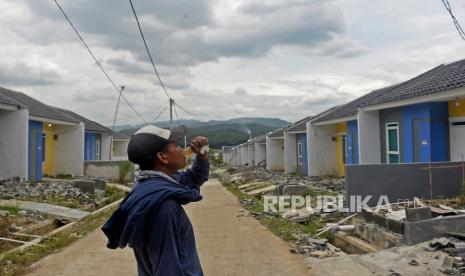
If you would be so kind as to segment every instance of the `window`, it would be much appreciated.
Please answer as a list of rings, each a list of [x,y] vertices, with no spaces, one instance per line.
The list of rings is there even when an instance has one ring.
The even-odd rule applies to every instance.
[[[303,164],[303,160],[302,147],[302,141],[299,140],[297,146],[297,152],[298,164],[301,165]]]
[[[386,125],[386,152],[387,156],[386,157],[387,163],[400,163],[400,156],[399,135],[399,124],[397,123],[389,123],[387,124]]]
[[[101,160],[100,154],[101,150],[101,140],[99,136],[96,137],[95,146],[95,160]]]

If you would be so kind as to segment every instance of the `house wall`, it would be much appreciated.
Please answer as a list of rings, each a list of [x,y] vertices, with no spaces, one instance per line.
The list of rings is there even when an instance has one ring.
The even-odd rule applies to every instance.
[[[336,175],[338,171],[337,160],[337,148],[332,138],[336,132],[336,125],[313,125],[309,122],[307,125],[307,138],[309,171],[309,175],[313,176]]]
[[[54,167],[55,169],[55,174],[69,174],[77,176],[84,176],[84,126],[81,122],[79,125],[67,126],[56,126],[56,130],[58,134],[55,142],[56,148],[55,163]]]
[[[102,133],[101,136],[101,160],[104,161],[108,161],[112,159],[112,153],[113,149],[112,142],[113,136],[109,134],[105,133]]]
[[[266,144],[263,144],[255,143],[255,161],[256,165],[257,165],[265,160],[266,160]]]
[[[28,160],[28,110],[25,109],[14,111],[0,109],[0,161],[2,165],[0,167],[0,179],[5,179],[13,177],[19,177],[26,180],[28,176],[28,168],[27,164]]]
[[[462,99],[458,101],[449,101],[448,103],[449,117],[465,117],[465,99]],[[458,106],[457,104],[458,102]]]
[[[434,102],[432,103],[427,103],[411,105],[399,108],[389,109],[380,111],[381,138],[382,162],[386,164],[386,123],[395,122],[399,123],[400,159],[401,163],[426,162],[437,162],[449,160],[449,146],[448,109],[448,103],[444,102]]]
[[[234,151],[235,158],[234,159],[234,166],[240,166],[242,164],[241,157],[241,152],[240,148],[235,148]]]
[[[256,144],[252,143],[247,146],[248,154],[248,161],[249,167],[251,167],[255,166],[255,145]]]
[[[379,111],[364,111],[362,110],[358,112],[357,119],[358,125],[359,151],[359,164],[379,164],[381,161],[381,144],[379,136],[380,128]]]
[[[284,132],[284,149],[285,147],[284,156],[284,167],[285,173],[292,174],[290,173],[295,173],[297,170],[297,145],[296,134],[295,134]]]
[[[244,146],[242,147],[240,147],[241,163],[239,164],[243,166],[247,164],[248,164],[248,147]]]
[[[266,139],[266,169],[269,170],[276,170],[280,171],[284,170],[284,143],[283,139],[274,139],[267,136]]]
[[[336,141],[335,145],[336,149],[337,174],[337,175],[341,177],[345,175],[345,165],[344,160],[345,158],[344,153],[343,136],[348,134],[347,133],[347,125],[344,121],[344,123],[340,123],[336,125],[336,133],[335,135]]]
[[[112,160],[128,160],[127,152],[127,148],[129,143],[129,139],[122,139],[120,140],[113,140],[112,151]]]
[[[303,175],[307,176],[308,174],[308,156],[307,145],[308,145],[306,132],[302,134],[296,134],[297,145],[300,142],[302,146],[302,162],[303,163],[299,164],[298,159],[298,145],[296,149],[297,155],[296,153],[297,167],[297,172],[299,175]]]
[[[42,164],[43,174],[50,175],[48,176],[54,175],[55,153],[55,139],[53,138],[55,133],[55,127],[54,125],[50,126],[44,122],[43,126],[43,130],[45,135],[45,147],[44,152],[45,156],[45,160]]]

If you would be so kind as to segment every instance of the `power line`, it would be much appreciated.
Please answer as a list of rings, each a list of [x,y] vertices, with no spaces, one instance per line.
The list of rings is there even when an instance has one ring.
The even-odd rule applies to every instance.
[[[461,38],[465,41],[465,33],[457,19],[454,15],[452,9],[448,0],[442,0],[442,2],[444,6],[449,13],[458,32]]]
[[[176,120],[176,124],[179,125],[179,120],[177,112],[176,105],[174,105],[174,108]]]
[[[54,0],[55,3],[59,9],[66,20],[72,28],[78,37],[94,60],[97,65],[104,74],[106,77],[110,82],[119,96],[120,92],[120,91],[118,87],[109,75],[105,70],[83,38],[80,34],[77,29],[71,21],[68,16],[57,1],[58,0]],[[128,105],[138,116],[144,123],[148,123],[147,122],[140,114],[130,103],[123,94],[121,96],[123,99]]]
[[[195,114],[187,110],[181,106],[176,102],[175,101],[175,106],[179,107],[182,110],[189,115],[190,115],[195,118],[200,120],[200,118]]]
[[[159,112],[151,122],[152,123],[154,123],[158,118],[164,114],[164,113],[168,108],[169,107],[164,107],[166,108],[163,108],[161,112]]]
[[[167,97],[171,99],[172,98],[166,89],[161,79],[150,52],[142,30],[141,27],[138,17],[133,4],[132,1],[133,0],[129,0],[131,7],[132,10],[137,23],[138,28],[142,39],[147,53],[155,73],[161,86]]]

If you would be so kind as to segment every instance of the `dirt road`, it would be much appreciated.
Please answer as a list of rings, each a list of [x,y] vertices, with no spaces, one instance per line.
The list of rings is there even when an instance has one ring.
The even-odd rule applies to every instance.
[[[302,256],[290,254],[288,244],[275,236],[252,217],[243,216],[243,209],[235,197],[231,194],[217,180],[211,180],[204,185],[203,189],[204,201],[187,205],[186,210],[194,226],[199,254],[205,275],[251,275],[255,276],[264,275],[304,275],[308,273]],[[100,275],[137,275],[135,261],[129,249],[119,250],[109,250],[105,248],[105,238],[99,229],[58,253],[50,256],[35,264],[32,271],[29,275],[45,275],[49,276],[58,275]]]

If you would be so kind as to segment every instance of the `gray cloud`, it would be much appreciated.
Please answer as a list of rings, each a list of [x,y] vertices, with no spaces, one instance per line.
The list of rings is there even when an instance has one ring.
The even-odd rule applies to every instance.
[[[0,62],[0,82],[5,85],[21,86],[32,85],[50,85],[58,83],[63,77],[66,72],[57,65],[49,61],[35,57],[31,57],[31,60],[17,60],[14,62]]]

